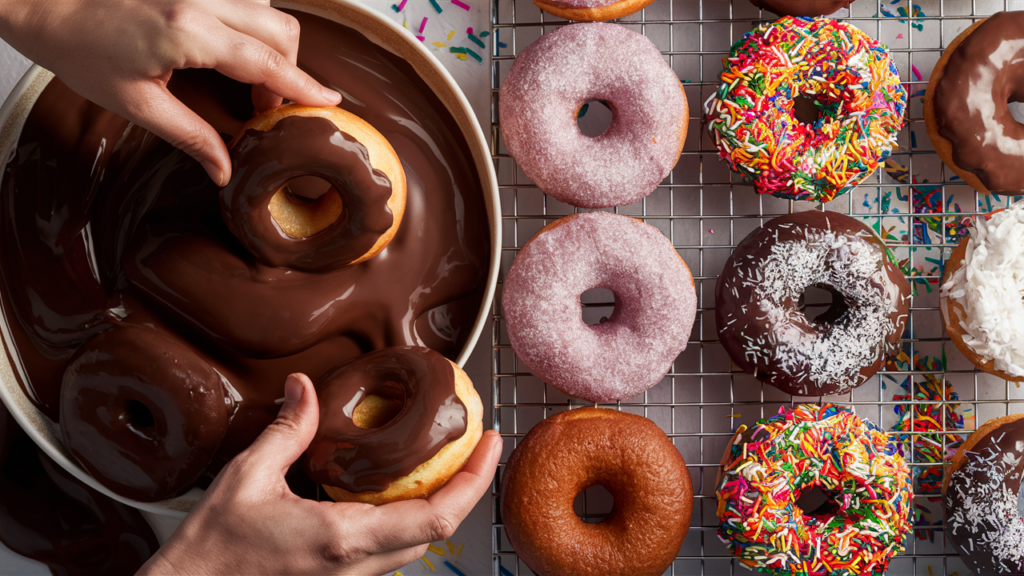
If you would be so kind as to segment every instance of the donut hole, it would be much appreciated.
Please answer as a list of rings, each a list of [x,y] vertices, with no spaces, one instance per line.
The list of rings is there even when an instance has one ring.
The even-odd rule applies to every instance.
[[[155,418],[150,408],[143,403],[137,400],[130,399],[125,402],[124,411],[124,417],[127,427],[136,433],[146,438],[154,438],[156,434]]]
[[[602,288],[595,288],[584,292],[580,297],[582,320],[588,325],[597,325],[605,322],[613,316],[616,301],[614,293],[610,289]]]
[[[609,517],[614,507],[614,497],[602,484],[595,484],[578,493],[573,502],[573,511],[584,523],[593,524],[601,523]]]
[[[268,208],[272,218],[284,233],[290,237],[298,239],[308,238],[334,224],[343,213],[343,203],[339,193],[329,182],[314,176],[301,176],[288,182],[272,196]]]
[[[815,484],[801,489],[796,501],[796,506],[802,511],[803,515],[809,517],[821,520],[830,518],[836,514],[839,510],[839,506],[835,499],[836,494],[832,494],[826,491],[819,485]]]
[[[393,382],[387,382],[377,390],[365,396],[357,405],[353,411],[352,419],[355,426],[364,429],[373,429],[383,427],[393,420],[401,411],[404,405],[404,393],[401,386]]]
[[[798,121],[804,124],[812,125],[816,124],[823,114],[816,104],[816,100],[810,96],[798,95],[793,99],[794,109],[794,115]]]
[[[805,289],[804,293],[799,298],[798,306],[810,322],[818,324],[833,324],[849,310],[849,304],[843,296],[832,287],[824,285],[814,285]]]
[[[1008,108],[1011,115],[1017,123],[1024,124],[1024,95],[1012,95],[1008,102]]]
[[[606,132],[612,122],[614,115],[609,105],[605,102],[598,100],[589,100],[577,110],[576,122],[581,133],[589,137],[596,137]]]

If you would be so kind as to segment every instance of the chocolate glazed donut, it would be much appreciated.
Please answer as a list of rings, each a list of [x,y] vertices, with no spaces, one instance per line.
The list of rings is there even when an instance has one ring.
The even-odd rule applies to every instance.
[[[210,462],[225,435],[234,403],[220,374],[183,344],[149,327],[121,325],[93,337],[78,349],[65,370],[61,395],[60,427],[64,443],[89,474],[118,494],[138,501],[157,501],[180,494],[189,488]]]
[[[537,424],[513,451],[504,469],[501,482],[501,520],[515,552],[538,575],[662,575],[678,554],[689,528],[692,511],[691,479],[684,460],[670,439],[656,424],[644,417],[608,409],[586,408],[564,411]],[[611,514],[599,524],[584,523],[573,511],[573,499],[586,488],[600,484],[615,498]]]
[[[220,192],[222,217],[232,233],[256,256],[269,265],[308,271],[333,270],[357,261],[373,248],[378,238],[392,227],[394,217],[387,203],[392,194],[391,182],[383,172],[371,167],[367,147],[325,118],[290,116],[279,120],[269,131],[247,129],[232,148],[232,178]],[[341,198],[341,214],[331,225],[309,237],[299,238],[288,235],[274,220],[268,207],[273,197],[289,182],[302,176],[315,176],[327,181]]]
[[[780,16],[793,16],[814,17],[832,14],[841,9],[849,7],[855,0],[750,0],[754,6],[768,10]]]

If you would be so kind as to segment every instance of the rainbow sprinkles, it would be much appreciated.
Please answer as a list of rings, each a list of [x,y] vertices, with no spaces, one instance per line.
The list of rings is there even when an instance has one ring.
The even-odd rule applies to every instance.
[[[756,187],[757,192],[791,199],[827,202],[854,187],[875,171],[897,145],[907,99],[896,68],[886,48],[851,25],[829,19],[785,17],[751,31],[733,45],[720,76],[721,86],[705,103],[708,128],[723,158]],[[820,117],[811,124],[796,119],[795,99],[802,96],[812,101]]]

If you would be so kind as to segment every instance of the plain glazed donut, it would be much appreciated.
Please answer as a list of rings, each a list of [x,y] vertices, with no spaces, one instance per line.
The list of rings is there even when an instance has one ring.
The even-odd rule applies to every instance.
[[[605,21],[620,18],[638,12],[655,0],[534,0],[535,5],[549,14],[569,20],[584,21]]]
[[[523,172],[548,195],[574,206],[592,208],[626,205],[638,201],[653,192],[676,164],[682,150],[689,120],[687,102],[681,83],[653,43],[644,36],[616,24],[590,23],[569,25],[545,34],[522,51],[516,58],[501,88],[499,101],[503,141]],[[578,110],[590,99],[606,103],[613,113],[612,123],[604,133],[593,138],[582,134],[576,123]]]
[[[891,558],[904,549],[906,540],[913,528],[913,496],[909,466],[884,431],[843,406],[803,404],[790,411],[783,406],[775,417],[759,421],[750,431],[741,426],[724,454],[718,484],[719,535],[738,559],[752,570],[775,574],[799,574],[803,576],[854,576],[885,573]],[[829,500],[814,511],[804,511],[796,504],[803,490],[818,487]]]
[[[944,479],[943,489],[946,533],[959,552],[961,559],[974,574],[1024,574],[1024,523],[1018,510],[1018,498],[1024,469],[1024,414],[1014,414],[986,422],[957,449]]]
[[[709,131],[723,159],[759,192],[789,199],[827,202],[865,180],[893,152],[903,123],[907,95],[900,81],[898,70],[885,47],[851,24],[828,19],[797,18],[786,16],[774,22],[763,24],[733,44],[720,77],[720,88],[705,103]],[[809,124],[799,119],[796,106],[801,102],[811,103],[818,118]]]
[[[690,474],[677,448],[658,426],[643,416],[591,407],[561,412],[536,424],[514,450],[503,470],[501,481],[501,517],[506,535],[518,555],[534,573],[541,576],[588,575],[661,575],[674,561],[689,529],[693,499]],[[615,498],[611,514],[599,524],[584,523],[573,511],[574,497],[587,488],[600,484]]]
[[[925,96],[924,116],[927,130],[937,153],[944,163],[973,188],[983,193],[991,191],[1009,191],[1015,194],[1024,191],[1024,175],[1017,168],[1024,159],[1024,126],[1013,118],[1007,103],[1024,96],[1024,12],[1009,11],[997,13],[970,26],[950,43],[933,69]]]
[[[970,235],[962,239],[946,262],[940,294],[940,309],[946,330],[957,349],[981,370],[1012,382],[1024,382],[1024,264],[1024,202],[1018,202],[1006,209],[976,219]]]
[[[754,6],[768,10],[780,16],[792,16],[815,17],[833,14],[839,10],[850,6],[856,0],[750,0]]]
[[[187,346],[151,328],[127,325],[120,325],[93,337],[78,348],[65,370],[60,399],[60,429],[64,443],[85,470],[98,481],[121,496],[144,502],[163,500],[186,491],[210,463],[226,432],[236,401],[225,379]]]
[[[508,337],[517,356],[536,376],[566,394],[592,402],[606,402],[629,398],[657,384],[686,345],[695,319],[697,299],[690,271],[660,230],[634,219],[606,212],[592,212],[569,216],[551,223],[535,235],[516,256],[505,280],[502,300]],[[587,325],[582,318],[580,297],[587,289],[608,288],[615,294],[615,309],[609,319],[597,325]]]
[[[316,434],[305,453],[304,466],[308,476],[320,484],[334,500],[379,504],[415,498],[427,498],[461,470],[482,436],[482,403],[471,381],[462,369],[440,354],[428,348],[394,347],[365,354],[328,372],[316,384],[320,407],[320,423]]]
[[[365,261],[382,251],[397,232],[405,208],[406,184],[404,170],[392,146],[375,128],[354,114],[336,107],[314,108],[289,104],[270,110],[250,120],[231,143],[232,177],[220,192],[221,214],[230,231],[258,258],[269,265],[307,271],[331,270]]]
[[[883,242],[866,224],[843,214],[820,211],[806,211],[773,219],[746,237],[729,257],[716,285],[716,319],[720,340],[734,362],[745,371],[789,394],[817,396],[844,393],[862,384],[882,367],[888,354],[895,350],[908,318],[911,288]],[[800,310],[800,299],[810,286],[828,289],[833,295],[833,305],[813,322]]]

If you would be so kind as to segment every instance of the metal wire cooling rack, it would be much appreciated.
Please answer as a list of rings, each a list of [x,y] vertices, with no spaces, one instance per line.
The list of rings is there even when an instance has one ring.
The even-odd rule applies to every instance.
[[[612,406],[653,419],[673,440],[689,466],[694,488],[694,512],[688,536],[668,574],[743,574],[718,538],[714,483],[721,454],[736,427],[776,413],[780,406],[828,401],[848,406],[888,430],[902,422],[905,432],[890,432],[903,448],[915,474],[915,503],[919,517],[906,551],[894,559],[887,574],[967,575],[953,546],[945,541],[936,478],[941,478],[941,456],[983,421],[1024,410],[1024,390],[977,370],[947,341],[937,307],[941,264],[965,229],[967,218],[1014,199],[978,195],[944,166],[931,145],[922,120],[923,95],[930,73],[945,46],[973,21],[1001,10],[1024,8],[1024,0],[861,0],[836,15],[888,45],[909,93],[908,124],[899,137],[900,146],[886,166],[854,190],[823,206],[759,196],[720,160],[702,122],[702,104],[717,88],[722,59],[733,42],[762,21],[774,19],[743,0],[657,0],[647,8],[618,22],[651,38],[684,83],[691,115],[685,147],[677,167],[657,191],[639,203],[613,209],[658,227],[668,237],[693,272],[700,304],[690,342],[661,383],[643,394]],[[876,228],[901,261],[916,293],[901,353],[878,376],[848,394],[830,397],[793,398],[735,369],[718,341],[714,317],[714,290],[717,276],[733,247],[749,233],[774,216],[814,207],[855,215]],[[530,0],[491,0],[492,152],[498,176],[504,223],[502,278],[521,246],[546,223],[579,210],[543,195],[522,173],[503,146],[498,108],[499,89],[516,55],[538,37],[567,23],[539,11]],[[537,380],[516,359],[504,330],[499,292],[493,307],[493,425],[505,439],[502,463],[535,423],[560,411],[586,405]],[[531,574],[508,543],[501,523],[499,482],[503,464],[492,488],[493,574]],[[586,521],[598,521],[611,510],[608,494],[595,486],[576,499],[576,511]],[[615,302],[608,291],[593,291],[583,295],[584,319],[590,323],[610,314]],[[821,294],[807,294],[808,310],[828,306]]]

